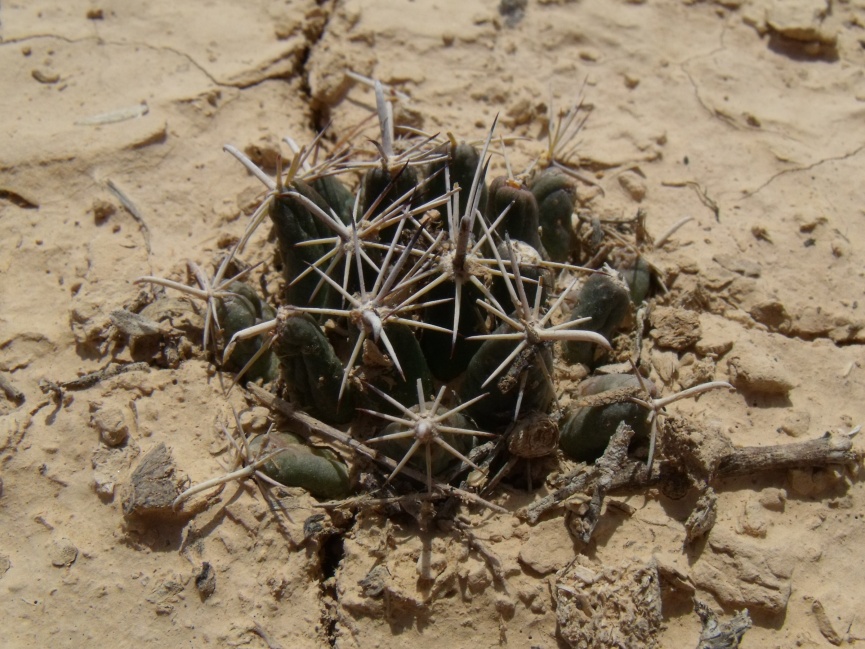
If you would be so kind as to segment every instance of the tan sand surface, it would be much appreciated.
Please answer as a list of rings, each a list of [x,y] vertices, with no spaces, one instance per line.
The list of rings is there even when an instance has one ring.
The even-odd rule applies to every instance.
[[[861,468],[775,472],[725,481],[718,488],[718,519],[707,539],[685,547],[685,525],[696,496],[674,501],[654,490],[614,497],[626,506],[607,507],[592,542],[584,548],[569,534],[563,510],[533,527],[512,516],[464,506],[462,513],[482,551],[458,531],[420,530],[411,518],[361,512],[336,535],[305,538],[304,521],[323,511],[302,490],[290,490],[283,514],[272,513],[256,487],[231,484],[197,514],[157,523],[125,520],[122,501],[139,458],[164,442],[180,476],[197,483],[224,472],[229,447],[216,424],[247,404],[189,340],[161,355],[172,367],[128,372],[59,396],[40,388],[133,359],[109,318],[113,311],[134,305],[144,289],[132,281],[149,274],[187,281],[187,259],[209,268],[240,234],[262,188],[221,146],[290,154],[281,137],[308,142],[327,119],[339,133],[370,113],[374,93],[345,79],[345,69],[375,77],[409,95],[407,105],[422,129],[480,141],[497,113],[502,135],[517,137],[511,162],[521,168],[541,151],[549,97],[564,108],[581,92],[592,109],[579,146],[580,165],[606,192],[582,185],[580,198],[603,218],[623,218],[645,208],[649,231],[657,237],[686,215],[694,218],[651,255],[671,289],[662,302],[698,312],[702,335],[695,350],[666,351],[650,344],[646,357],[664,394],[680,388],[699,366],[717,380],[737,379],[739,391],[718,391],[669,407],[701,429],[722,431],[738,446],[765,446],[817,438],[827,431],[847,432],[865,420],[865,3],[861,0],[527,0],[523,14],[503,13],[495,0],[73,1],[17,0],[0,5],[0,373],[25,399],[0,394],[0,645],[7,647],[437,647],[567,647],[569,642],[556,620],[557,570],[568,579],[657,562],[662,568],[662,625],[643,646],[695,647],[701,626],[690,600],[693,592],[724,618],[747,607],[754,622],[741,647],[819,647],[865,644],[865,490]],[[539,497],[509,486],[494,500],[511,512]],[[273,245],[260,233],[244,257],[273,264]],[[216,590],[207,598],[195,584],[205,561],[212,566]],[[127,427],[129,439],[117,449],[106,445],[99,432]],[[136,220],[108,187],[112,182],[141,212]],[[267,426],[259,408],[243,415],[252,430]]]

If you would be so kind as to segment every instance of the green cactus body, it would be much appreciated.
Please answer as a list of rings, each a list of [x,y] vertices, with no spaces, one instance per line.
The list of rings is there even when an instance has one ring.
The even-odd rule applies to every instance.
[[[553,170],[547,170],[538,176],[533,183],[531,190],[538,204],[542,243],[551,260],[557,262],[567,262],[573,252],[577,250],[579,244],[572,222],[575,188],[573,182],[565,175]]]
[[[629,288],[632,302],[637,305],[641,304],[646,298],[649,292],[651,280],[651,270],[649,264],[644,257],[640,256],[627,265],[616,266],[618,271],[622,276]]]
[[[554,281],[552,272],[540,265],[542,258],[540,253],[529,245],[521,241],[512,241],[511,244],[515,251],[519,266],[520,276],[524,280],[523,285],[529,305],[534,305],[538,288],[541,281],[543,285],[542,302],[546,299],[548,289],[554,285]],[[492,294],[501,305],[512,305],[512,299],[504,279],[499,275],[493,279],[490,289]],[[497,247],[499,256],[504,260],[509,261],[510,257],[506,242],[501,244]]]
[[[353,193],[335,176],[325,176],[316,179],[311,183],[312,187],[345,225],[350,224],[352,220],[355,197]]]
[[[476,147],[466,143],[461,143],[455,146],[449,143],[446,148],[449,157],[447,161],[450,183],[452,188],[459,184],[460,189],[459,198],[459,215],[467,214],[469,194],[477,171],[480,158],[480,154]],[[431,166],[427,177],[432,177],[427,187],[427,196],[433,198],[444,195],[447,190],[445,179],[444,168],[446,163],[442,161]],[[481,182],[478,209],[485,214],[487,209],[488,191],[485,184]]]
[[[231,293],[217,302],[217,317],[223,332],[223,343],[227,345],[235,333],[273,317],[273,310],[261,300],[252,288],[241,282],[234,282],[227,287]],[[239,371],[260,349],[264,341],[261,335],[254,338],[238,341],[225,367],[231,371]],[[260,378],[269,381],[276,377],[278,365],[275,355],[268,350],[250,367],[246,374],[249,379],[256,380]]]
[[[404,374],[404,379],[395,368],[389,368],[387,372],[368,376],[367,379],[374,385],[407,407],[417,403],[417,382],[419,378],[425,395],[433,391],[433,382],[431,373],[419,342],[409,327],[398,323],[388,323],[383,328],[396,354]],[[375,399],[375,395],[369,395],[379,409],[383,411],[393,410],[386,402]]]
[[[382,198],[375,211],[377,215],[381,213],[406,193],[418,187],[418,175],[414,168],[406,166],[397,171],[394,175],[379,167],[369,169],[364,175],[362,182],[361,207],[364,214],[368,212],[379,198]],[[379,230],[380,239],[388,244],[395,237],[396,228],[395,224]],[[421,192],[415,191],[414,195],[402,205],[409,206],[415,206],[421,203]]]
[[[510,238],[524,242],[539,252],[543,258],[547,257],[541,241],[539,231],[539,210],[537,202],[533,194],[526,188],[514,186],[514,182],[504,177],[499,177],[494,180],[490,187],[489,192],[487,215],[488,220],[492,223],[510,206],[510,210],[497,230],[498,234],[503,237],[507,234]]]
[[[274,223],[283,265],[283,274],[286,280],[285,299],[289,304],[296,305],[323,307],[336,303],[336,296],[328,285],[324,284],[312,300],[312,296],[321,278],[315,273],[309,273],[302,279],[296,282],[297,277],[325,255],[329,249],[324,245],[299,246],[302,242],[333,236],[332,232],[314,216],[308,207],[294,196],[283,193],[277,196],[270,206],[270,217]],[[319,208],[325,211],[329,209],[328,205],[314,189],[302,181],[294,180],[291,188],[315,203]]]
[[[623,420],[630,425],[635,434],[631,442],[631,449],[646,443],[649,437],[651,427],[648,418],[649,412],[637,404],[626,400],[627,396],[622,395],[620,401],[598,406],[572,408],[567,411],[560,427],[560,449],[573,460],[584,462],[594,462],[603,454],[619,423]],[[616,390],[630,390],[634,392],[641,388],[638,380],[634,375],[613,374],[592,377],[582,382],[578,389],[579,395],[586,397]],[[644,380],[651,390],[655,389],[648,380]]]
[[[339,396],[344,374],[343,367],[330,342],[312,317],[282,308],[277,316],[277,325],[273,348],[281,363],[283,380],[293,403],[326,423],[337,424],[350,422],[354,415],[356,394],[351,381],[347,382],[341,401]]]
[[[502,372],[485,386],[487,379],[517,346],[518,340],[486,340],[468,364],[460,391],[460,397],[464,402],[482,394],[488,394],[466,411],[482,428],[496,429],[506,425],[514,419],[520,389],[521,373],[527,372],[521,412],[535,411],[546,412],[555,395],[540,364],[544,363],[549,372],[553,366],[552,350],[546,345],[531,346]],[[512,330],[507,324],[497,328],[496,333],[508,333]]]
[[[349,495],[351,486],[347,467],[334,452],[328,449],[310,447],[299,438],[291,433],[276,431],[250,440],[250,451],[254,458],[260,453],[269,454],[281,449],[282,451],[264,463],[261,470],[268,477],[288,487],[299,487],[305,489],[316,498],[325,499],[338,499]],[[268,443],[262,450],[266,438]]]
[[[443,472],[456,464],[459,460],[435,443],[431,443],[431,469],[434,476]],[[382,452],[395,461],[399,462],[415,441],[415,437],[383,442],[380,447]],[[463,454],[468,454],[475,444],[477,438],[467,435],[458,435],[445,432],[440,434],[441,439]],[[476,428],[472,421],[461,413],[453,413],[442,421],[440,425],[451,427],[472,430]],[[426,456],[424,452],[420,451],[413,455],[409,463],[418,469],[426,471]],[[409,430],[401,423],[391,423],[381,431],[380,436],[396,434]],[[445,407],[440,405],[436,414],[441,415],[449,410]],[[416,405],[409,408],[413,412],[418,413],[419,409]]]
[[[569,320],[588,317],[592,318],[578,329],[594,331],[609,339],[622,323],[630,308],[630,292],[624,283],[608,275],[602,274],[593,274],[586,280],[579,293],[576,305],[572,311]],[[592,366],[596,348],[594,344],[586,342],[569,341],[562,344],[564,358],[569,364],[581,363]]]
[[[442,381],[450,381],[464,372],[469,362],[482,345],[482,341],[466,340],[470,336],[486,333],[485,319],[477,306],[477,300],[483,297],[481,292],[474,285],[467,283],[462,286],[462,293],[460,305],[460,319],[455,346],[451,334],[432,330],[422,331],[421,346],[430,369],[435,377]],[[454,310],[454,302],[448,302],[428,307],[424,312],[424,321],[445,328],[453,328]],[[454,295],[454,285],[448,281],[429,292],[430,300],[445,299]]]

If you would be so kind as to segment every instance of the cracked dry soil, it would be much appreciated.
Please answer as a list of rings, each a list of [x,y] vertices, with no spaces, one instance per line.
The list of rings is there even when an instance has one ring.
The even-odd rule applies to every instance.
[[[576,640],[571,625],[557,629],[556,572],[572,586],[592,575],[637,574],[652,560],[659,567],[661,612],[645,645],[695,647],[700,630],[692,593],[725,617],[747,606],[755,623],[741,647],[822,647],[865,642],[861,603],[865,598],[865,488],[859,474],[833,470],[795,471],[730,480],[717,490],[718,518],[707,539],[686,547],[684,525],[695,499],[672,500],[655,491],[615,497],[627,506],[606,508],[589,547],[575,545],[562,511],[532,527],[509,516],[463,508],[477,544],[455,531],[420,531],[409,517],[389,520],[372,513],[332,522],[303,491],[290,491],[283,514],[274,516],[257,490],[229,485],[199,514],[183,520],[125,522],[122,497],[140,457],[164,443],[179,475],[197,483],[221,472],[228,448],[214,422],[237,406],[250,430],[266,426],[265,411],[249,409],[240,389],[224,398],[225,380],[214,374],[188,339],[160,352],[165,368],[127,372],[55,398],[39,389],[41,380],[61,382],[134,357],[113,335],[109,314],[139,299],[133,279],[148,274],[184,279],[186,258],[208,266],[239,235],[260,189],[220,148],[230,142],[271,164],[285,134],[305,143],[330,118],[338,133],[368,114],[372,93],[345,82],[345,68],[376,77],[411,95],[411,118],[425,130],[478,139],[499,112],[503,133],[517,135],[515,167],[539,152],[550,90],[565,104],[583,85],[592,110],[578,153],[605,193],[583,186],[579,200],[602,218],[622,218],[643,207],[656,237],[684,216],[694,216],[653,257],[671,291],[659,304],[697,314],[700,338],[682,350],[659,345],[660,321],[650,320],[646,361],[665,393],[707,378],[736,381],[736,393],[712,393],[670,408],[706,430],[720,430],[742,447],[812,439],[865,421],[865,319],[862,314],[865,204],[861,181],[865,135],[865,5],[860,1],[529,0],[522,15],[501,15],[494,0],[289,2],[34,2],[3,3],[0,21],[0,375],[11,387],[0,395],[0,585],[4,646],[109,646],[563,647]],[[513,512],[549,490],[505,490],[496,501]],[[260,238],[246,255],[273,264],[272,246]],[[135,219],[107,187],[109,180],[140,210]]]

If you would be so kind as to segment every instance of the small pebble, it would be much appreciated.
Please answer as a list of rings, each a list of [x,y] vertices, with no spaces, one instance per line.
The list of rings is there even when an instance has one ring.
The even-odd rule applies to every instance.
[[[209,562],[203,562],[200,573],[195,578],[195,585],[202,599],[207,599],[215,592],[216,584],[216,577],[215,572]]]
[[[785,490],[779,488],[771,487],[763,490],[758,497],[758,502],[766,509],[771,511],[782,512],[784,511],[787,498],[787,494]]]
[[[562,523],[561,519],[546,520],[532,528],[529,539],[522,547],[519,553],[518,560],[522,565],[540,575],[547,575],[560,569],[573,560],[574,556],[573,542],[566,527]]]
[[[96,225],[100,225],[106,222],[116,211],[116,207],[112,202],[100,198],[94,199],[91,209],[94,215],[94,222]]]

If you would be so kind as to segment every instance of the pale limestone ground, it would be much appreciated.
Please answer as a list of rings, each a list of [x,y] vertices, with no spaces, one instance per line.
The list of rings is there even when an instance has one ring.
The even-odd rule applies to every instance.
[[[787,387],[786,396],[718,392],[671,409],[729,433],[736,445],[768,445],[847,429],[865,420],[862,312],[865,231],[861,174],[865,143],[865,2],[823,2],[529,1],[524,18],[509,28],[493,1],[369,2],[121,2],[7,2],[0,14],[0,370],[27,398],[20,407],[0,395],[0,587],[5,646],[265,646],[250,630],[256,623],[283,647],[541,646],[558,647],[550,575],[575,556],[561,516],[532,528],[509,517],[472,513],[476,533],[502,561],[506,583],[496,583],[480,556],[449,535],[421,535],[414,527],[363,515],[344,540],[344,557],[331,584],[339,602],[327,610],[317,545],[302,545],[302,526],[315,502],[300,493],[290,500],[291,521],[269,515],[258,492],[227,487],[217,505],[186,523],[129,529],[123,523],[120,494],[105,502],[94,493],[94,461],[123,485],[139,453],[166,442],[182,474],[197,482],[217,474],[226,448],[213,420],[230,412],[219,381],[200,360],[187,361],[175,370],[129,373],[77,393],[55,413],[37,385],[44,378],[62,382],[109,362],[108,314],[136,298],[135,278],[148,273],[184,278],[186,258],[208,265],[227,237],[238,235],[261,187],[220,150],[224,143],[271,145],[287,134],[302,142],[312,138],[311,113],[331,104],[336,129],[346,128],[371,105],[371,92],[358,86],[341,104],[345,66],[396,85],[409,94],[426,130],[479,139],[498,112],[505,132],[530,138],[515,145],[517,166],[535,156],[550,90],[563,107],[581,88],[594,109],[583,135],[580,157],[607,192],[591,204],[602,216],[631,215],[640,197],[656,236],[687,214],[694,217],[655,258],[671,279],[672,301],[700,311],[703,350],[721,350],[715,378],[728,378],[728,367],[768,373]],[[585,559],[596,568],[655,558],[686,573],[711,606],[751,607],[755,622],[742,647],[830,647],[829,638],[863,642],[865,495],[860,477],[849,486],[820,471],[818,475],[775,475],[731,482],[719,494],[719,520],[707,543],[685,553],[683,523],[694,501],[632,496],[633,516],[608,510]],[[665,593],[661,646],[695,646],[700,626],[685,596]],[[129,445],[110,459],[91,422],[91,407],[115,408],[129,426]],[[705,357],[655,351],[650,359],[669,392]],[[358,582],[380,563],[390,571],[388,598],[366,598]],[[193,582],[204,560],[216,568],[216,592],[202,601]],[[111,179],[143,212],[146,234],[105,187]],[[145,105],[147,114],[113,123],[83,124],[89,117]],[[417,560],[429,551],[434,580],[419,579]],[[513,510],[531,499],[515,492],[500,499]],[[270,259],[263,236],[247,256]],[[105,220],[94,218],[102,200],[116,208]]]

